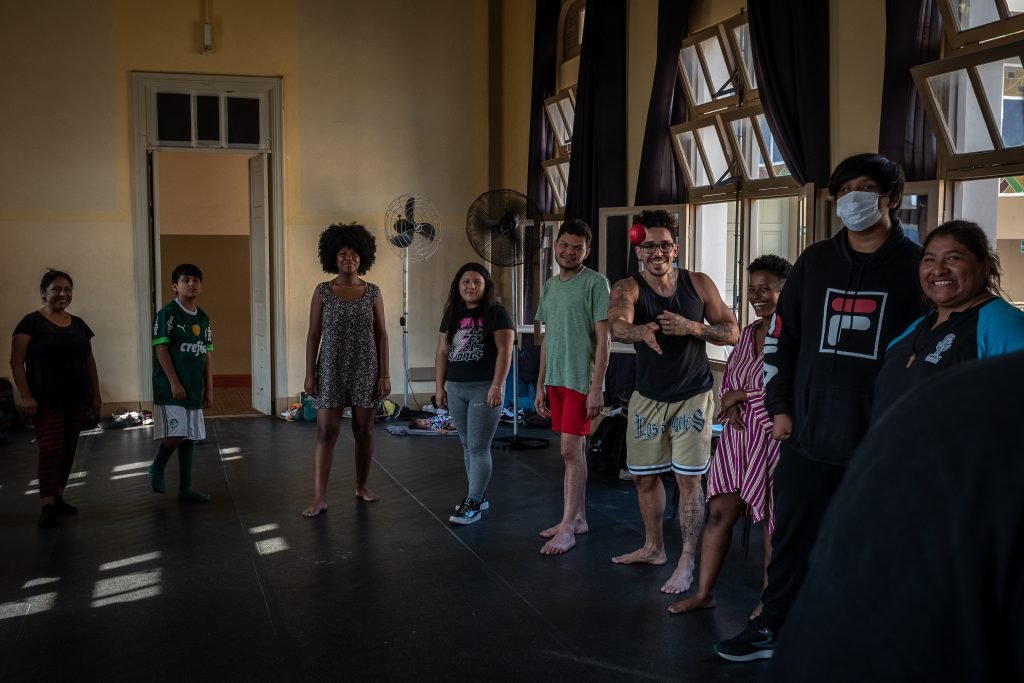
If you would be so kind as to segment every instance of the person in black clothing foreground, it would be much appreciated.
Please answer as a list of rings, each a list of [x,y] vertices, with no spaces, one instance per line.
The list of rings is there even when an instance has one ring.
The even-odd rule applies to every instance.
[[[795,683],[806,681],[1024,681],[1024,498],[1020,494],[1024,465],[1020,447],[1019,402],[974,397],[1017,397],[1024,382],[1024,351],[957,367],[924,381],[885,412],[861,445],[823,523],[802,590],[791,611],[768,672],[768,680]],[[960,396],[954,409],[948,400]]]
[[[829,189],[845,227],[833,238],[810,245],[796,262],[770,323],[764,347],[766,409],[773,422],[773,438],[782,442],[774,483],[776,530],[772,540],[773,554],[762,599],[763,610],[740,634],[715,646],[716,654],[732,662],[771,658],[775,640],[804,579],[806,565],[823,517],[857,445],[868,429],[875,377],[882,365],[885,347],[925,310],[917,273],[921,249],[907,238],[896,216],[902,197],[905,176],[899,166],[881,155],[860,154],[841,161],[830,178]]]

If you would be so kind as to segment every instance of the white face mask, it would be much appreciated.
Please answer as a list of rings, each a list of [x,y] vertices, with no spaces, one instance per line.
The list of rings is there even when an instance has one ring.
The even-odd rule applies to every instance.
[[[879,194],[863,191],[852,191],[838,199],[836,206],[837,215],[847,228],[852,231],[859,232],[867,229],[879,222],[882,217],[878,204]]]

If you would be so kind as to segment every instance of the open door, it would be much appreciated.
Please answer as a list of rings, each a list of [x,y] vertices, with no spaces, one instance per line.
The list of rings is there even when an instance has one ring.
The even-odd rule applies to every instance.
[[[261,154],[249,158],[249,199],[251,296],[252,354],[252,407],[268,416],[272,413],[270,340],[269,325],[270,317],[268,292],[269,266],[269,232],[268,209],[267,155]]]

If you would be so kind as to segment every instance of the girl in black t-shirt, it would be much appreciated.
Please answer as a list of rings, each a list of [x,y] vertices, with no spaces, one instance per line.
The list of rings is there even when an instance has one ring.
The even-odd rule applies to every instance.
[[[440,328],[439,340],[435,359],[436,399],[438,407],[448,408],[464,450],[464,458],[469,484],[468,494],[450,517],[452,523],[469,524],[480,520],[481,510],[489,508],[485,495],[492,469],[490,446],[498,424],[503,400],[503,389],[511,362],[514,334],[513,323],[506,309],[495,301],[494,284],[486,267],[478,263],[467,263],[459,269],[452,281]]]
[[[74,460],[79,433],[90,410],[98,416],[101,404],[96,366],[91,347],[92,331],[83,320],[66,311],[72,300],[73,284],[70,275],[50,269],[42,278],[39,291],[44,305],[39,310],[25,316],[16,327],[12,338],[11,367],[20,396],[23,414],[35,430],[39,456],[38,474],[40,495],[43,504],[38,526],[48,528],[57,526],[57,515],[77,514],[77,508],[65,502],[63,496]]]

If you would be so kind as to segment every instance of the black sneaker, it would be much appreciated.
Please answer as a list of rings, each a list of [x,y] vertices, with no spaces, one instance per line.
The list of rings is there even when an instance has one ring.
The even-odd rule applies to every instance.
[[[465,525],[471,524],[477,522],[481,517],[481,504],[466,497],[455,513],[449,519],[451,523]]]
[[[37,525],[40,529],[54,528],[58,526],[57,512],[53,504],[47,504],[42,506],[41,512]]]
[[[56,495],[54,505],[55,510],[58,515],[64,515],[68,516],[77,514],[79,510],[75,506],[68,504],[61,495]]]
[[[479,505],[481,511],[488,510],[490,506],[486,495],[484,495]],[[454,508],[457,512],[463,503],[458,503]]]
[[[733,638],[719,642],[714,647],[715,653],[728,661],[741,662],[772,658],[777,635],[769,628],[761,624],[760,619],[756,618],[749,621],[743,632]]]

